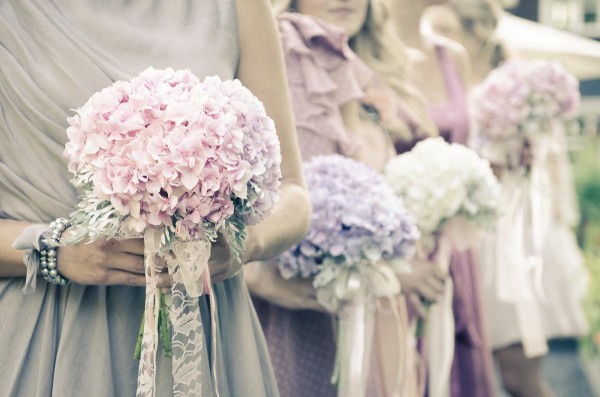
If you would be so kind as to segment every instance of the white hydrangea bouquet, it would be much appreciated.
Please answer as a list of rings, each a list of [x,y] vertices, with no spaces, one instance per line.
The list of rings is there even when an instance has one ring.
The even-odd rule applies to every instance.
[[[488,161],[480,158],[474,151],[460,144],[449,144],[441,138],[431,138],[418,143],[412,151],[397,156],[389,161],[385,171],[387,182],[403,200],[408,210],[415,216],[417,224],[422,233],[432,235],[440,231],[448,222],[460,217],[477,228],[491,226],[496,219],[499,195],[499,186]]]
[[[422,248],[430,259],[434,257],[443,269],[448,270],[451,249],[466,250],[476,243],[479,231],[493,226],[498,216],[499,185],[488,161],[481,158],[472,150],[462,145],[446,143],[442,138],[431,138],[418,143],[412,151],[397,156],[390,160],[386,167],[385,173],[387,181],[397,195],[401,197],[408,211],[414,215],[417,226],[422,233]]]

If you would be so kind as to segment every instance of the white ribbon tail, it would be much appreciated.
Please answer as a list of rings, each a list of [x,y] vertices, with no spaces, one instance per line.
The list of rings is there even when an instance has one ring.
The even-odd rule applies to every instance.
[[[361,297],[353,301],[345,303],[340,311],[338,320],[339,328],[337,352],[339,369],[338,392],[338,397],[365,397],[371,357],[374,329],[374,301]]]
[[[146,291],[144,319],[144,330],[142,340],[142,349],[139,364],[136,397],[151,397],[155,396],[155,383],[156,353],[158,342],[158,316],[160,308],[160,301],[158,295],[157,284],[156,261],[158,253],[158,246],[156,242],[159,237],[159,233],[153,229],[148,229],[144,236],[144,254],[145,258],[144,262],[146,275]]]
[[[429,371],[428,384],[429,397],[450,397],[450,383],[451,369],[454,355],[455,339],[455,326],[452,307],[453,291],[453,285],[452,281],[449,277],[445,284],[444,292],[440,301],[431,306],[429,316],[428,333],[427,337],[428,345],[428,358],[427,362]],[[437,256],[438,265],[446,274],[449,270],[451,251],[452,247],[449,239],[443,233],[439,241]]]

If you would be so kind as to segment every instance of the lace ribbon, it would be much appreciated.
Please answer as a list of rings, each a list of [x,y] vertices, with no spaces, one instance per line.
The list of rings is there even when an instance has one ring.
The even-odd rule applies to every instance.
[[[171,290],[173,300],[169,315],[172,328],[172,343],[173,359],[172,368],[174,396],[193,396],[212,395],[212,385],[202,381],[204,371],[210,371],[203,327],[198,299],[203,293],[208,293],[211,302],[212,354],[214,359],[216,355],[216,308],[211,286],[208,262],[210,256],[211,242],[206,238],[188,242],[175,241],[168,251],[161,246],[161,231],[149,228],[144,234],[146,279],[146,300],[141,358],[138,375],[137,397],[153,397],[155,393],[156,374],[155,374],[158,339],[158,323],[159,303],[157,286],[157,257],[165,258],[173,282]],[[216,365],[213,372],[216,392],[218,397],[218,389],[216,379]]]

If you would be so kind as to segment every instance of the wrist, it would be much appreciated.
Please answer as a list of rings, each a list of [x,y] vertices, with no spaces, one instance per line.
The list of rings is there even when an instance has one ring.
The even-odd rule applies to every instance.
[[[242,255],[241,262],[242,264],[246,264],[257,260],[261,258],[262,248],[262,242],[258,233],[254,233],[254,227],[248,227],[244,244],[244,254]]]

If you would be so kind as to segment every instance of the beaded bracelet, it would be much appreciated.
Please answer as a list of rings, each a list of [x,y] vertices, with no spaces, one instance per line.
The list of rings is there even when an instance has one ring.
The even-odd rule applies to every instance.
[[[50,283],[64,286],[70,283],[71,281],[58,273],[57,266],[56,249],[60,241],[60,237],[69,225],[68,219],[62,218],[58,218],[49,225],[50,231],[42,234],[39,239],[40,251],[40,261],[41,273],[44,279],[45,280]]]

